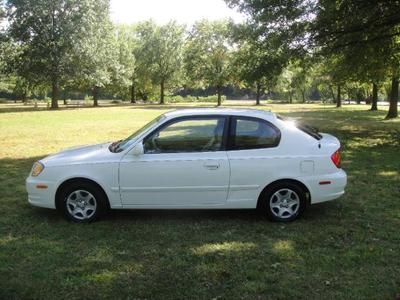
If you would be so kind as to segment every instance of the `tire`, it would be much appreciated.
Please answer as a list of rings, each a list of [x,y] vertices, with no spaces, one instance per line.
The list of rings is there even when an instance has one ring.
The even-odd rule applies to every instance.
[[[96,220],[106,212],[107,208],[107,198],[104,192],[94,184],[89,182],[72,182],[62,189],[57,200],[57,207],[67,219],[77,223],[88,223]]]
[[[306,193],[303,188],[296,184],[291,182],[280,182],[269,187],[265,190],[262,196],[262,200],[261,204],[263,211],[266,215],[271,221],[280,222],[290,222],[296,219],[301,216],[304,211],[306,207],[306,203],[307,198]]]

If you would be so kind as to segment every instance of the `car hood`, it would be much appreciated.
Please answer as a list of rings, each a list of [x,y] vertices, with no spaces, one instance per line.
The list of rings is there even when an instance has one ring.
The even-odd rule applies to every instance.
[[[74,147],[65,149],[58,153],[48,156],[40,161],[46,166],[54,166],[70,164],[95,163],[100,163],[109,162],[117,158],[116,153],[111,153],[108,148],[111,143],[107,142],[108,143],[103,143],[94,145],[90,145]]]

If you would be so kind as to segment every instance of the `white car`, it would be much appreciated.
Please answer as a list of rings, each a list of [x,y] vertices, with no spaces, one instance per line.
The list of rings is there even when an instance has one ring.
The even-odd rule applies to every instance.
[[[332,200],[343,195],[347,180],[346,174],[340,167],[340,142],[332,135],[321,133],[310,127],[287,120],[270,112],[246,109],[184,109],[163,114],[124,140],[116,142],[72,148],[47,157],[35,163],[26,182],[29,203],[35,206],[61,210],[67,218],[77,222],[89,222],[97,218],[109,208],[116,209],[262,209],[266,216],[275,221],[291,221],[301,215],[307,205]]]

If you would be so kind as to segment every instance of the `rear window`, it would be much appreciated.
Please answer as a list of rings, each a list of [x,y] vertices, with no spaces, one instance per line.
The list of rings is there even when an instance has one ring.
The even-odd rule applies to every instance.
[[[321,140],[322,139],[322,135],[319,133],[317,128],[310,126],[301,122],[295,121],[292,119],[278,115],[277,114],[277,118],[285,122],[292,122],[295,127],[309,135],[317,140]]]
[[[280,131],[276,127],[264,120],[255,118],[247,117],[234,117],[232,122],[231,133],[232,150],[246,150],[255,149],[276,147],[279,143],[280,139]]]

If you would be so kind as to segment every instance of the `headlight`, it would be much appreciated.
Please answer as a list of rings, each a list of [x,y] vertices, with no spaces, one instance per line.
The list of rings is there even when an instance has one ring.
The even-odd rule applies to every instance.
[[[44,165],[43,164],[39,162],[35,162],[32,168],[31,175],[31,176],[35,177],[39,175],[44,169]]]

